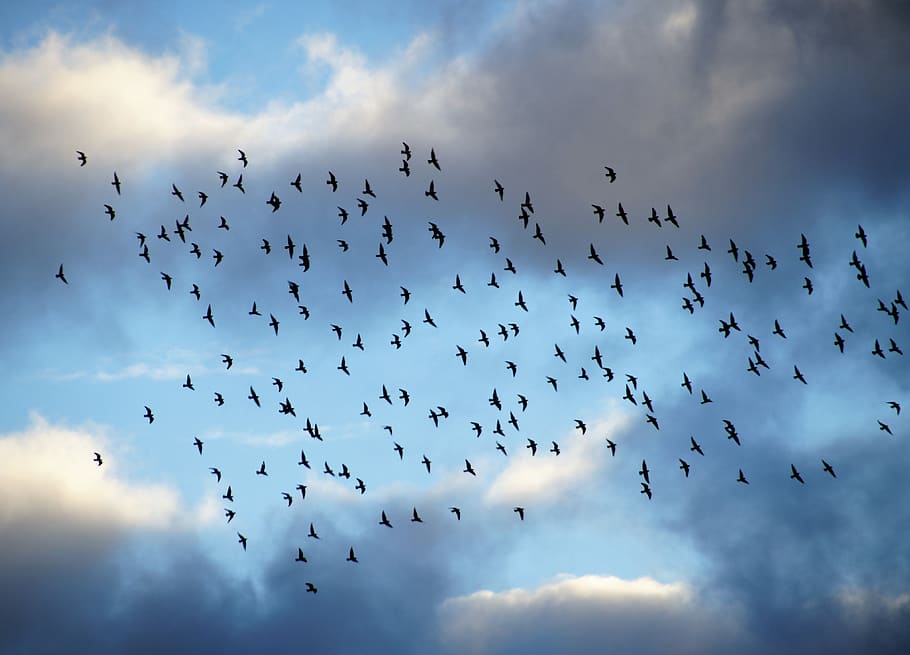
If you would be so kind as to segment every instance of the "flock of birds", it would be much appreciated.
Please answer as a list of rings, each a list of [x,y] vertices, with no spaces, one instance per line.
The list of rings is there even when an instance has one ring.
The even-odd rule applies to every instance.
[[[597,344],[588,360],[581,362],[577,378],[586,383],[596,374],[611,383],[616,377],[623,386],[618,398],[644,410],[644,420],[656,431],[661,427],[653,401],[634,374],[614,372]],[[469,419],[470,431],[478,438],[486,431],[492,433],[496,451],[508,457],[506,430],[515,435],[519,430],[518,416],[527,409],[531,395],[518,394],[518,403],[511,409],[494,387],[487,401],[500,415],[493,428]],[[154,246],[171,247],[189,243],[188,255],[200,260],[205,252],[193,239],[189,213],[170,228],[162,224],[155,232],[136,232],[139,258],[151,265]],[[763,354],[760,338],[744,332],[733,312],[726,312],[717,329],[723,339],[743,333],[752,353],[743,364],[744,373],[760,376],[771,367]],[[702,310],[715,273],[707,260],[697,272],[686,272],[680,309],[690,315]],[[474,348],[490,348],[493,341],[515,339],[522,329],[517,320],[497,323],[498,330],[479,329],[475,345],[453,344],[454,361],[467,367]],[[525,191],[518,207],[518,226],[545,247],[546,239],[529,192]],[[216,192],[246,194],[243,177],[249,163],[246,153],[238,149],[239,170],[233,175],[217,170]],[[750,284],[760,268],[755,256],[730,239],[726,251]],[[342,226],[354,215],[365,216],[378,195],[366,179],[353,212],[339,205],[336,212]],[[854,234],[858,246],[849,262],[859,283],[871,289],[870,274],[858,253],[867,246],[868,236],[861,225]],[[810,242],[804,233],[795,245],[799,262],[806,267],[802,287],[809,296],[815,289],[811,276],[814,270]],[[297,244],[290,234],[280,246],[303,274],[313,265],[307,244]],[[393,223],[384,215],[375,259],[387,268],[394,236]],[[903,355],[900,345],[891,337],[878,337],[869,345],[870,356],[883,359]],[[907,305],[899,289],[890,300],[878,299],[878,309],[896,325]],[[367,493],[367,484],[344,464],[334,468],[325,461],[322,474],[351,481],[359,494]],[[226,523],[235,519],[233,488],[216,465],[208,470],[223,487]],[[677,459],[682,476],[689,477],[692,457],[703,457],[706,453],[694,436],[689,436],[688,451]],[[659,228],[669,225],[681,230],[680,219],[668,204],[665,215],[652,208],[645,222]],[[843,313],[833,332],[833,346],[842,354],[854,329]],[[705,390],[698,389],[685,371],[679,372],[680,387],[704,406],[714,402]],[[115,205],[125,187],[116,171],[110,183],[113,191],[111,200],[104,205],[104,213],[111,222],[119,217]],[[407,408],[413,395],[406,388],[390,389],[383,383],[378,398],[389,405],[398,400]],[[415,326],[404,318],[386,346],[392,352],[401,348]],[[268,314],[268,329],[277,337],[282,324],[273,312],[261,311],[254,300],[246,314],[261,321]],[[490,235],[488,246],[494,255],[504,257],[504,272],[516,275],[517,268],[498,239]],[[541,444],[527,436],[522,444],[532,457],[544,449],[555,457],[562,453],[559,443]],[[310,310],[301,300],[301,284],[289,279],[287,293],[292,296],[302,320],[310,319]],[[447,236],[438,221],[427,221],[427,231],[436,249],[443,249]],[[652,499],[651,471],[646,460],[640,461],[640,494]],[[427,418],[436,427],[451,417],[443,404],[435,404],[427,410]],[[402,143],[400,174],[410,178],[413,154],[407,143]],[[742,436],[732,420],[724,418],[723,427],[725,437],[739,447]],[[578,335],[582,322],[575,316],[579,298],[569,293],[571,328]],[[296,418],[297,412],[288,394],[278,401],[278,413]],[[604,267],[604,259],[591,242],[585,251],[589,265]],[[307,417],[303,429],[313,440],[323,441],[318,422]],[[515,313],[528,312],[529,297],[520,289],[512,304]],[[211,302],[198,315],[213,329],[219,324]],[[620,272],[615,272],[608,287],[620,299],[625,295]],[[497,180],[492,180],[492,202],[505,203],[505,187]],[[264,202],[272,214],[280,210],[284,202],[274,190]],[[267,257],[280,250],[270,239],[262,238],[256,247]],[[434,148],[425,161],[431,175],[443,171]],[[345,278],[338,291],[348,303],[354,304],[355,290]],[[595,221],[603,223],[610,212],[601,204],[590,204]],[[768,338],[788,339],[783,325],[775,318]],[[629,227],[631,218],[620,201],[614,211],[617,221]],[[262,396],[250,383],[246,400],[256,407],[262,407]],[[424,197],[438,203],[440,195],[432,178],[423,192]],[[393,439],[393,427],[385,424],[395,454],[404,461],[404,447]],[[299,172],[289,183],[290,193],[303,194],[303,178]],[[339,189],[339,180],[330,170],[324,183],[333,195]],[[806,484],[804,474],[791,462],[788,476],[797,483]],[[428,307],[423,309],[421,322],[429,329],[438,327]],[[838,476],[833,465],[822,458],[819,471],[833,479]],[[804,386],[810,382],[795,363],[791,379]],[[639,340],[631,326],[625,326],[623,338],[632,347]],[[174,276],[162,270],[159,277],[169,292],[175,286]],[[457,294],[468,293],[458,272],[450,289]],[[175,183],[169,192],[178,203],[188,204],[183,192]],[[518,376],[517,356],[504,362],[511,378]],[[341,375],[353,375],[345,354],[336,367]],[[697,251],[715,253],[704,235],[699,235]],[[566,349],[555,343],[553,357],[567,365]],[[606,165],[603,172],[608,185],[617,181],[617,171]],[[770,271],[777,269],[778,259],[765,253],[763,265]],[[225,260],[221,249],[210,249],[215,269]],[[377,524],[391,529],[394,523],[382,508]],[[220,353],[221,362],[229,372],[235,363],[232,354]],[[573,424],[579,435],[587,435],[588,424],[577,417]],[[604,317],[594,316],[591,323],[601,333],[608,327]],[[201,189],[196,194],[200,211],[205,207],[210,195]],[[406,286],[399,286],[402,305],[408,305],[412,294]],[[567,269],[558,257],[552,273],[565,278]],[[155,421],[154,410],[146,404],[142,416],[149,425]],[[202,307],[202,291],[194,282],[189,292]],[[344,327],[340,323],[330,323],[331,332],[341,341]],[[363,352],[366,346],[359,332],[350,347]],[[475,466],[465,457],[463,473],[477,477]],[[296,495],[287,490],[280,495],[289,508],[295,502]],[[220,215],[216,229],[229,233],[229,220]],[[69,284],[61,262],[55,276],[62,284]],[[302,547],[297,547],[294,562],[309,562]],[[270,382],[281,396],[284,381],[276,375]],[[455,504],[448,507],[455,520],[461,521],[462,509]],[[889,435],[894,433],[886,421],[878,418],[878,428]],[[265,460],[254,470],[257,476],[269,476]],[[525,506],[513,506],[517,520],[525,521]],[[615,458],[618,444],[607,437],[604,443]],[[750,484],[741,467],[734,478],[739,484]],[[547,375],[545,383],[558,392],[559,379]],[[898,401],[886,401],[896,417],[902,412]],[[359,415],[370,420],[373,413],[364,401]],[[414,506],[408,521],[421,524],[423,520]],[[349,251],[349,241],[340,237],[336,242],[341,252]],[[298,465],[310,469],[310,461],[302,449]],[[496,270],[485,286],[499,290]],[[419,462],[430,474],[432,461],[424,454]],[[293,371],[306,374],[308,369],[301,357]],[[358,563],[353,545],[349,547],[346,562]],[[187,374],[182,388],[196,390],[191,375]],[[668,244],[664,260],[680,261]],[[216,406],[225,405],[224,394],[213,391]],[[196,437],[191,445],[203,456],[203,441]],[[246,551],[248,537],[237,531],[237,541]],[[307,485],[296,484],[302,502],[307,496]],[[320,539],[313,522],[306,538]],[[87,166],[88,157],[77,150],[80,166]],[[95,452],[93,462],[102,467],[103,454]],[[317,586],[308,580],[305,591],[317,593]]]

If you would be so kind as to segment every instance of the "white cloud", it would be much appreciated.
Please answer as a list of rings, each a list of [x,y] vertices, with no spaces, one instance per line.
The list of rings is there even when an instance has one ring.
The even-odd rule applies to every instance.
[[[117,460],[111,453],[111,438],[107,435],[53,425],[40,416],[34,415],[28,428],[22,432],[0,435],[0,529],[5,532],[25,524],[43,524],[47,526],[74,525],[98,529],[146,527],[160,529],[172,526],[182,514],[178,496],[174,490],[163,485],[133,484],[118,476]],[[93,461],[93,452],[100,452],[105,463],[99,467]]]
[[[189,35],[182,39],[180,55],[150,57],[110,36],[85,43],[76,43],[65,36],[52,32],[39,45],[28,50],[4,55],[0,63],[0,93],[5,99],[0,126],[0,144],[19,153],[18,165],[29,159],[38,161],[49,156],[59,160],[61,149],[83,149],[94,162],[100,153],[111,162],[115,156],[121,171],[160,157],[163,152],[173,157],[222,142],[232,143],[247,130],[243,117],[212,109],[216,98],[213,91],[196,87],[187,77],[206,64],[203,44]]]
[[[737,626],[732,618],[722,618],[699,606],[693,592],[684,583],[663,583],[647,577],[626,580],[611,576],[587,575],[579,577],[561,576],[534,589],[517,588],[499,592],[485,590],[447,600],[439,607],[444,642],[453,652],[464,650],[474,653],[502,652],[507,647],[519,650],[525,643],[539,652],[552,652],[551,646],[561,652],[589,652],[593,639],[606,644],[615,652],[627,652],[634,644],[636,652],[713,652],[717,645],[729,640],[737,633]]]
[[[558,457],[548,452],[551,446],[550,441],[538,440],[538,455],[532,456],[526,448],[509,458],[510,462],[491,484],[485,496],[485,502],[492,504],[513,504],[517,503],[557,501],[565,492],[582,487],[601,469],[608,454],[605,439],[614,439],[631,423],[631,415],[618,410],[618,402],[612,400],[606,417],[588,425],[586,434],[582,435],[576,431],[559,439],[561,453]]]

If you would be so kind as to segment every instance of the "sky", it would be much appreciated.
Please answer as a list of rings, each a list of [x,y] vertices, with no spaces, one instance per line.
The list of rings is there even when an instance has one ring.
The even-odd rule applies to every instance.
[[[0,585],[0,653],[59,653],[79,644],[97,653],[220,652],[306,647],[325,653],[685,653],[908,652],[910,640],[910,491],[903,482],[908,465],[910,277],[910,86],[906,69],[910,12],[902,2],[560,1],[421,3],[8,3],[0,7],[0,182],[2,333],[0,340]]]

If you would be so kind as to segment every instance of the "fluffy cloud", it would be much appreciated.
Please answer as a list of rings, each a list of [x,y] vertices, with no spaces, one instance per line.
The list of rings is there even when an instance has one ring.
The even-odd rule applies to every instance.
[[[130,483],[118,476],[118,458],[109,454],[115,441],[108,435],[99,435],[84,429],[74,429],[52,425],[42,417],[35,415],[27,429],[22,432],[0,436],[0,514],[4,530],[12,534],[30,524],[54,530],[65,524],[87,532],[112,529],[163,528],[173,524],[182,509],[175,491],[162,485],[147,485]],[[99,468],[92,459],[95,451],[102,453],[104,464]]]
[[[619,409],[617,402],[611,402],[611,410],[607,416],[587,426],[586,436],[576,432],[561,437],[560,455],[556,456],[548,452],[552,445],[545,439],[538,439],[538,455],[532,456],[526,448],[510,456],[509,463],[497,476],[486,491],[485,502],[492,504],[520,504],[524,503],[543,504],[566,501],[566,496],[576,490],[589,488],[592,477],[600,471],[609,455],[605,440],[613,440],[627,428],[631,421],[631,416]]]
[[[689,588],[681,583],[664,584],[649,578],[626,580],[610,576],[587,575],[579,577],[563,576],[534,589],[514,589],[502,592],[483,591],[447,600],[439,609],[445,640],[452,652],[493,653],[548,652],[580,653],[589,651],[592,644],[600,644],[612,651],[648,653],[685,652],[718,652],[734,644],[739,630],[734,617],[700,607]]]

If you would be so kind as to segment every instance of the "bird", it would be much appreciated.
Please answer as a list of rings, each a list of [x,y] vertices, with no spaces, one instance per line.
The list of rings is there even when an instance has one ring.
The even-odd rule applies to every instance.
[[[64,284],[68,284],[68,282],[64,274],[64,271],[63,264],[59,264],[58,272],[54,275],[56,279],[60,279]]]
[[[553,452],[557,457],[561,452],[557,443],[558,442],[552,441],[552,446],[549,452]]]
[[[108,204],[104,204],[105,210],[105,214],[108,215],[110,220],[113,221],[116,215],[116,213],[112,206]]]
[[[704,456],[704,454],[700,446],[692,436],[690,436],[690,441],[691,445],[689,450],[693,452],[697,452],[699,455]]]
[[[775,319],[774,324],[774,328],[772,334],[778,335],[782,338],[786,339],[787,338],[777,319]]]
[[[794,372],[793,379],[803,383],[804,385],[808,384],[805,378],[796,365],[794,365]]]
[[[295,559],[295,561],[300,562],[304,562],[304,563],[308,561],[306,557],[304,555],[302,548],[298,547],[297,555]]]
[[[76,151],[77,155],[77,159],[80,163],[80,167],[81,167],[85,166],[87,162],[87,158],[84,152],[78,150]]]
[[[749,483],[744,474],[741,468],[740,468],[738,472],[738,476],[737,481],[738,482],[745,484],[749,484]]]
[[[203,319],[207,320],[212,327],[215,327],[215,325],[213,317],[211,304],[209,304],[206,312],[203,316]]]
[[[266,467],[264,459],[261,463],[260,467],[256,470],[256,475],[268,476],[268,473],[266,471]]]
[[[884,431],[888,434],[893,436],[893,433],[891,429],[888,424],[885,423],[878,419],[878,423],[880,431]]]
[[[222,473],[219,468],[214,467],[210,467],[209,469],[210,473],[216,477],[216,481],[220,483],[220,482],[222,478]]]
[[[432,179],[429,184],[428,189],[424,193],[425,196],[437,201],[439,200],[437,193],[435,189],[435,183]]]
[[[184,198],[182,192],[177,188],[175,184],[172,184],[172,188],[171,195],[175,196],[176,197],[182,202],[184,202]]]
[[[684,371],[683,376],[683,381],[680,385],[684,388],[691,394],[693,393],[691,382],[686,373]]]
[[[238,177],[237,181],[232,185],[233,187],[238,189],[240,191],[245,194],[245,190],[243,184],[243,177],[242,172]]]
[[[441,170],[435,151],[435,149],[431,148],[430,158],[427,161],[427,163],[433,166],[438,170]]]
[[[690,465],[684,460],[680,458],[679,460],[680,464],[679,468],[684,472],[685,477],[689,477]]]
[[[329,177],[326,181],[326,184],[332,187],[332,193],[336,192],[338,187],[338,182],[336,177],[333,172],[329,171]]]
[[[149,424],[153,423],[154,419],[154,416],[152,410],[148,407],[150,406],[144,406],[145,411],[144,418],[146,418],[147,419]]]
[[[294,187],[298,192],[302,193],[302,183],[301,185],[302,177],[299,172],[294,180],[290,182],[290,185]]]
[[[314,524],[311,522],[309,525],[309,529],[307,537],[310,538],[319,539],[319,537],[316,531],[315,532]]]
[[[833,478],[837,477],[831,465],[823,459],[822,458],[823,470],[826,472],[830,474]]]
[[[225,493],[226,494],[223,494],[222,498],[228,500],[229,502],[233,502],[234,498],[233,497],[231,486],[229,485]]]
[[[521,521],[524,521],[525,517],[525,511],[524,507],[517,506],[513,508],[513,512],[517,513]]]
[[[349,547],[349,553],[346,559],[346,561],[354,563],[358,562],[357,556],[356,558],[353,547]]]
[[[453,506],[449,507],[449,511],[455,515],[456,519],[456,520],[460,521],[461,519],[461,512],[460,508]]]
[[[259,397],[254,390],[252,386],[250,386],[250,393],[248,397],[251,400],[259,407],[261,406],[260,403]]]
[[[609,179],[610,183],[614,183],[616,179],[616,175],[615,171],[612,167],[608,166],[604,166],[605,172],[606,177]]]
[[[317,587],[315,587],[313,583],[308,581],[306,582],[305,583],[305,591],[309,593],[317,593],[318,591]]]
[[[602,260],[596,251],[593,243],[589,243],[589,253],[587,257],[589,259],[600,265],[604,265]]]
[[[641,483],[642,489],[640,490],[640,494],[645,494],[650,501],[652,498],[652,492],[649,484],[644,482]]]
[[[884,351],[883,353],[878,339],[876,339],[874,343],[874,347],[871,353],[876,356],[881,357],[879,358],[885,359]]]
[[[270,318],[269,325],[273,328],[275,336],[276,334],[277,336],[280,323],[273,314],[270,314]]]
[[[465,459],[465,468],[462,472],[468,473],[476,477],[476,473],[473,468],[469,460]]]
[[[239,149],[238,148],[239,157],[237,158],[242,164],[244,169],[247,167],[248,161],[247,157],[244,151]]]
[[[640,471],[639,470],[639,475],[644,479],[646,483],[650,483],[649,474],[650,472],[647,465],[645,460],[642,460],[642,467]]]
[[[610,286],[610,288],[615,289],[617,293],[621,297],[623,297],[623,287],[618,273],[616,273],[614,277],[614,282]]]
[[[111,184],[115,189],[118,196],[121,195],[121,183],[118,175],[116,171],[114,171],[113,176],[113,180]]]
[[[888,401],[888,403],[889,407],[895,411],[897,415],[900,415],[901,411],[901,406],[898,402],[894,401]]]
[[[637,339],[630,327],[626,327],[625,330],[626,330],[626,334],[624,337],[625,339],[630,340],[633,345],[637,344]]]
[[[592,204],[593,212],[597,217],[600,224],[604,221],[605,211],[604,207],[596,204]]]
[[[651,207],[651,215],[647,218],[648,222],[654,223],[657,227],[661,227],[661,222],[658,214],[655,208]]]
[[[611,455],[615,457],[616,451],[616,443],[611,440],[608,438],[606,439],[608,447],[611,452]]]
[[[805,484],[804,480],[793,464],[791,463],[790,467],[791,469],[790,479],[793,479],[797,481],[802,484]]]
[[[245,536],[238,532],[237,534],[239,539],[238,540],[242,547],[245,552],[247,549],[247,539]]]
[[[531,454],[532,456],[536,455],[537,449],[537,445],[536,441],[530,438],[527,439],[528,443],[526,446],[526,448],[531,450]]]
[[[411,158],[412,154],[410,148],[406,142],[402,142],[402,149],[400,153],[408,162]]]
[[[221,187],[223,188],[226,184],[229,178],[229,177],[227,173],[222,171],[218,171],[217,174],[221,182]]]
[[[197,437],[195,437],[193,442],[199,453],[201,456],[203,449],[203,442]]]
[[[103,462],[101,454],[97,452],[94,452],[94,456],[93,461],[96,462],[99,467],[103,464]]]
[[[381,519],[378,524],[385,526],[389,528],[393,527],[388,518],[384,510],[381,513]],[[416,513],[416,508],[415,511]]]
[[[622,220],[625,225],[629,226],[629,221],[628,216],[622,205],[622,202],[618,203],[618,207],[617,211],[615,215]]]
[[[842,354],[844,351],[845,340],[835,331],[835,337],[834,344],[840,351]]]
[[[282,492],[282,496],[286,501],[289,508],[292,504],[293,500],[292,496],[288,493],[286,492]]]
[[[295,488],[296,490],[300,491],[301,495],[301,499],[303,500],[306,498],[306,494],[307,486],[302,484],[298,484]]]

